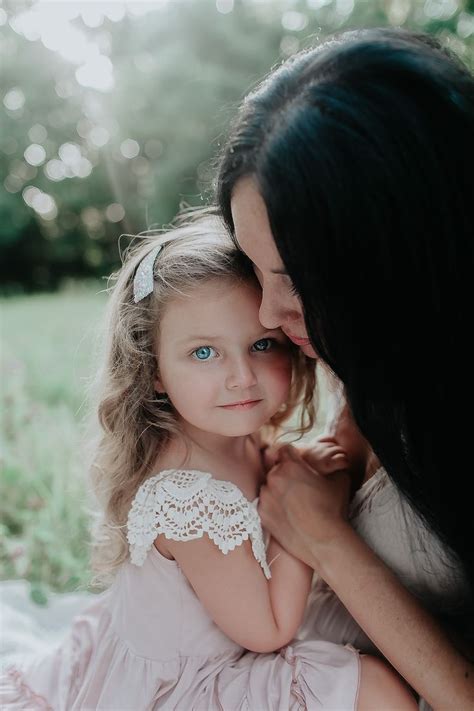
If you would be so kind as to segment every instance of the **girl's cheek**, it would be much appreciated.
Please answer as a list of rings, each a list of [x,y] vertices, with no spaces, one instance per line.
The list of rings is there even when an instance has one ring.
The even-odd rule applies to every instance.
[[[286,386],[289,390],[291,384],[292,374],[292,365],[291,358],[289,355],[280,358],[278,363],[275,366],[275,371],[277,375],[279,381],[282,386]]]

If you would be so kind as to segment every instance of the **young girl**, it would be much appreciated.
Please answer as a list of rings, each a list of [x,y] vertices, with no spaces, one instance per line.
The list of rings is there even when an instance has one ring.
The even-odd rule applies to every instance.
[[[94,487],[104,514],[95,533],[93,564],[103,579],[114,574],[111,586],[75,621],[68,639],[50,655],[10,669],[2,681],[0,700],[6,709],[102,710],[168,709],[183,711],[290,709],[415,709],[410,693],[387,667],[371,657],[360,658],[354,649],[321,641],[297,642],[288,647],[301,622],[311,582],[311,569],[292,557],[271,539],[266,549],[255,501],[264,478],[262,430],[275,434],[301,403],[306,414],[299,431],[311,427],[315,367],[280,331],[263,328],[259,321],[260,288],[246,262],[227,239],[216,217],[202,215],[167,234],[150,236],[130,255],[119,274],[109,309],[110,332],[99,412],[102,433],[93,467]],[[322,466],[335,469],[342,450],[330,444],[320,454]]]

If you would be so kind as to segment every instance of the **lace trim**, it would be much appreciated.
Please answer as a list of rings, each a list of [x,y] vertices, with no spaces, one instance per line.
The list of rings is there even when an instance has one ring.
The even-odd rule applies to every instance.
[[[32,708],[44,711],[54,711],[44,697],[32,691],[29,686],[25,682],[22,673],[17,668],[12,665],[5,670],[6,675],[10,677],[17,690],[21,697],[16,700],[19,702],[27,702],[36,705]],[[13,703],[12,699],[9,703]]]
[[[248,501],[238,487],[230,482],[213,479],[210,473],[192,470],[165,470],[145,481],[136,494],[129,513],[127,538],[130,546],[131,562],[138,566],[142,565],[156,537],[160,534],[171,540],[186,541],[200,538],[206,533],[225,555],[250,538],[254,556],[262,568],[267,580],[272,576],[266,560],[266,553],[261,524],[255,502]]]

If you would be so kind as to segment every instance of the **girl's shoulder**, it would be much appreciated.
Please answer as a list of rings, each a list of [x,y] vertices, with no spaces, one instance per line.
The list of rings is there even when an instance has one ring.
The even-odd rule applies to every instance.
[[[139,488],[132,504],[132,509],[135,504],[148,501],[150,496],[159,501],[166,499],[177,503],[181,501],[188,501],[205,492],[212,492],[221,500],[232,502],[245,497],[241,489],[234,482],[216,477],[208,471],[191,468],[168,468],[160,471],[145,481]]]
[[[156,538],[162,533],[168,539],[183,541],[201,538],[205,533],[225,555],[247,539],[251,538],[255,556],[262,564],[265,560],[265,550],[259,515],[257,511],[256,501],[249,501],[239,487],[233,482],[216,478],[209,472],[190,469],[169,469],[162,471],[146,480],[137,491],[128,516],[127,533],[132,564],[142,565]]]

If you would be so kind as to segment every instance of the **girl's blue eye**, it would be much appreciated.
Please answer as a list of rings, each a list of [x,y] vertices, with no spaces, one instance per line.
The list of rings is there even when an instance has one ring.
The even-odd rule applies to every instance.
[[[254,343],[252,347],[255,351],[260,352],[264,352],[270,349],[273,344],[273,343],[272,339],[266,338],[265,339],[261,339]]]
[[[202,346],[204,347],[200,347],[194,351],[193,352],[193,356],[195,356],[197,360],[205,361],[209,359],[213,351],[215,353],[214,349],[212,347],[206,346]]]

